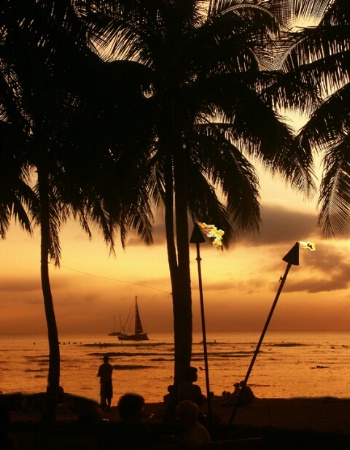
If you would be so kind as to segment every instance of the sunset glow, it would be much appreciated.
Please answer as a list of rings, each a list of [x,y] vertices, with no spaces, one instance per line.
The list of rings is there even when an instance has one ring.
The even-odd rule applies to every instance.
[[[210,245],[201,246],[203,287],[206,301],[206,318],[208,331],[261,331],[285,266],[282,258],[295,242],[304,242],[305,236],[317,244],[317,252],[300,252],[300,266],[294,268],[287,281],[269,328],[276,331],[289,330],[349,330],[350,305],[349,284],[349,232],[334,239],[323,239],[317,226],[316,199],[305,201],[276,179],[261,175],[262,221],[260,234],[242,236],[233,243],[228,251],[218,251]],[[154,244],[148,248],[131,235],[124,250],[117,245],[115,256],[111,256],[101,236],[95,231],[90,241],[76,222],[69,222],[62,230],[62,257],[60,269],[50,265],[51,282],[59,333],[99,333],[106,334],[112,330],[114,318],[117,323],[125,320],[136,295],[145,329],[149,333],[160,331],[171,331],[173,325],[171,288],[167,258],[163,217],[158,216],[155,225]],[[6,240],[0,241],[1,287],[0,306],[0,329],[2,334],[45,333],[46,327],[40,280],[40,252],[39,229],[32,238],[13,223]],[[194,331],[200,331],[200,312],[195,249],[190,245],[191,259]]]

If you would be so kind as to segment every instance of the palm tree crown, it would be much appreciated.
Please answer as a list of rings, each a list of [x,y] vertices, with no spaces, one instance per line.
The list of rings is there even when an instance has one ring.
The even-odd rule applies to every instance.
[[[348,222],[349,216],[350,195],[349,120],[350,70],[349,58],[350,54],[350,10],[347,0],[336,0],[334,1],[310,2],[309,7],[304,12],[307,18],[323,15],[317,26],[305,29],[294,35],[293,40],[293,45],[290,49],[284,63],[283,69],[287,72],[287,76],[298,80],[307,79],[314,87],[318,100],[307,103],[306,112],[310,114],[310,118],[304,127],[300,130],[299,137],[304,148],[314,149],[322,154],[324,171],[320,189],[319,203],[320,207],[319,224],[326,235],[333,235],[343,231]],[[299,103],[299,108],[304,106]]]
[[[294,139],[293,133],[273,110],[273,102],[264,91],[274,83],[263,73],[264,49],[278,31],[278,25],[272,13],[258,2],[220,1],[121,0],[117,2],[107,1],[79,2],[79,14],[90,28],[93,41],[107,62],[114,65],[115,72],[128,60],[132,74],[139,76],[141,91],[145,99],[143,121],[148,132],[148,146],[142,160],[143,189],[147,191],[154,205],[164,204],[168,257],[173,295],[175,342],[175,380],[179,378],[183,366],[188,365],[191,357],[191,295],[189,266],[188,213],[196,221],[212,222],[225,231],[225,246],[239,232],[257,230],[260,222],[258,177],[250,160],[256,158],[273,173],[279,173],[295,187],[307,193],[312,185],[310,174],[311,157]],[[135,174],[138,157],[129,159],[128,170]]]

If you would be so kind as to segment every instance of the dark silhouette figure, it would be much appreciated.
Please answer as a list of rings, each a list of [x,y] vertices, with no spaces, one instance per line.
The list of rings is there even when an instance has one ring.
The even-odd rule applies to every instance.
[[[225,406],[232,406],[238,404],[238,406],[243,406],[251,403],[256,398],[251,388],[247,385],[244,386],[244,381],[240,381],[240,382],[233,385],[235,389],[232,393],[225,391],[222,394],[223,398],[222,405]]]
[[[102,436],[100,448],[103,450],[112,450],[132,448],[144,448],[152,445],[151,433],[145,424],[142,423],[144,404],[144,398],[140,395],[133,393],[127,393],[120,397],[117,408],[120,418],[119,422],[109,423],[105,424],[102,431]]]
[[[100,399],[101,409],[104,411],[110,409],[113,395],[113,390],[112,377],[113,369],[112,365],[108,362],[109,358],[106,354],[103,359],[104,362],[99,367],[97,375],[100,379]]]
[[[171,424],[176,423],[175,410],[175,408],[178,402],[177,389],[175,385],[169,385],[168,388],[168,392],[163,398],[164,404],[166,409],[165,410],[164,423],[167,424]]]
[[[199,406],[191,401],[183,400],[177,406],[175,410],[178,426],[178,435],[164,436],[158,441],[157,445],[162,446],[168,446],[176,448],[184,448],[192,450],[203,448],[208,446],[211,442],[211,438],[208,431],[199,419]]]
[[[174,385],[168,385],[167,392],[168,390],[168,393],[164,395],[163,400],[166,407],[167,407],[173,404],[175,399],[177,398],[176,393],[176,389]]]
[[[183,400],[177,405],[176,410],[176,414],[180,428],[182,428],[183,432],[182,438],[180,438],[180,444],[185,447],[191,449],[197,449],[209,445],[211,442],[211,438],[207,429],[200,423],[199,418],[199,409],[198,405],[192,402],[187,400]]]
[[[10,424],[10,418],[9,413],[6,407],[0,402],[0,450],[15,450],[18,448],[15,440],[9,430]]]
[[[242,381],[238,384],[240,384],[240,388],[242,391],[241,395],[241,399],[240,403],[243,405],[246,405],[252,403],[255,398],[256,398],[252,390],[248,385],[244,385],[244,381]]]
[[[193,367],[186,367],[183,373],[183,378],[182,382],[178,385],[178,402],[181,402],[183,400],[188,400],[200,406],[204,404],[205,398],[201,391],[200,387],[193,383],[198,380],[197,373],[197,368]]]
[[[238,383],[234,383],[234,390],[232,393],[228,391],[223,391],[222,396],[223,397],[222,406],[231,406],[236,404],[240,396],[241,386],[240,388],[240,383],[236,382]]]

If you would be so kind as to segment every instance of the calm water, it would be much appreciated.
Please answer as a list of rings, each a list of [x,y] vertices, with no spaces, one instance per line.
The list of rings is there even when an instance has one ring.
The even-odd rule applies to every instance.
[[[258,397],[282,397],[286,398],[303,396],[314,397],[330,396],[350,398],[350,333],[313,333],[267,332],[265,339],[250,376],[249,383]],[[98,400],[99,392],[99,380],[96,376],[97,370],[104,354],[109,352],[114,369],[114,403],[123,392],[131,391],[141,393],[148,402],[160,402],[167,390],[167,386],[173,382],[173,335],[169,334],[151,334],[149,341],[142,343],[120,343],[116,337],[100,335],[78,336],[61,336],[61,384],[66,392]],[[0,390],[4,393],[22,392],[31,393],[45,391],[48,365],[48,344],[45,336],[0,336]],[[210,390],[219,396],[223,390],[232,390],[233,383],[245,377],[261,333],[218,333],[207,334]],[[193,365],[199,368],[204,368],[202,338],[201,333],[195,333],[193,340]],[[198,383],[206,393],[205,371],[200,369]]]

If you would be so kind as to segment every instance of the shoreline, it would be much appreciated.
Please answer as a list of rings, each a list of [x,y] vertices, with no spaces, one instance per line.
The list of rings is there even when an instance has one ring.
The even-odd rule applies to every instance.
[[[251,404],[238,408],[233,421],[230,421],[234,406],[222,406],[222,397],[213,397],[210,404],[212,423],[220,423],[225,427],[231,422],[231,426],[268,427],[297,430],[307,430],[325,432],[350,433],[350,398],[324,397],[317,398],[313,397],[278,398],[256,398]],[[95,401],[65,393],[66,400],[57,407],[57,422],[69,422],[79,420],[79,411],[81,411],[81,405],[97,405]],[[36,423],[40,421],[40,405],[34,403],[31,407],[23,408],[17,401],[15,405],[7,407],[11,423],[26,422]],[[165,406],[161,403],[145,403],[144,422],[151,424],[162,424],[165,416]],[[111,421],[119,420],[118,412],[115,405],[110,410],[103,413],[103,419]],[[203,412],[208,414],[208,408],[204,407]],[[117,403],[115,398],[113,404]]]
[[[257,398],[249,405],[238,408],[230,428],[228,428],[233,408],[221,406],[222,397],[214,397],[211,402],[212,424],[210,431],[213,442],[207,450],[240,450],[244,449],[281,450],[350,450],[350,398],[323,397],[319,398]],[[115,405],[101,416],[96,413],[97,402],[65,393],[65,402],[58,405],[56,422],[49,424],[40,423],[40,409],[28,408],[9,409],[10,419],[10,432],[18,444],[18,450],[101,450],[98,444],[99,432],[108,422],[112,423],[120,419]],[[165,407],[163,403],[145,403],[143,422],[148,426],[156,444],[159,437],[173,435],[177,425],[164,423]],[[150,450],[183,450],[183,449],[155,444]],[[81,414],[83,408],[85,414]]]
[[[329,397],[320,398],[300,397],[296,398],[257,398],[251,404],[238,408],[231,426],[236,427],[266,427],[286,429],[318,431],[323,432],[346,433],[350,433],[350,398],[344,399]],[[215,424],[218,418],[224,427],[228,427],[234,407],[221,406],[222,399],[216,396],[211,402],[212,422]],[[164,405],[160,404],[148,404],[145,408],[145,421],[160,421],[164,415],[165,411]],[[113,412],[108,413],[107,411],[106,418],[110,413],[110,421],[115,417]],[[203,412],[208,412],[205,408]]]

